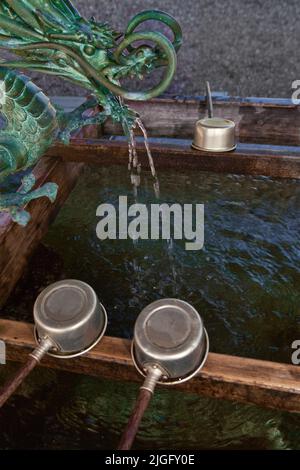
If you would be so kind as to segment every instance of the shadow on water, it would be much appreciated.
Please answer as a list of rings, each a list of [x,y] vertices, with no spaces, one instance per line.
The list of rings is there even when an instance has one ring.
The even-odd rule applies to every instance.
[[[37,293],[50,283],[67,277],[81,279],[94,287],[109,313],[109,335],[130,338],[136,317],[146,304],[163,297],[177,297],[192,303],[203,316],[210,336],[213,351],[290,363],[292,342],[300,335],[300,248],[299,233],[300,189],[299,182],[201,173],[160,172],[161,203],[205,203],[205,246],[202,251],[188,252],[181,241],[101,241],[96,237],[96,208],[103,202],[117,205],[119,195],[128,196],[128,204],[135,203],[128,177],[122,167],[87,170],[31,261],[29,268],[2,314],[9,318],[32,321],[32,306]],[[33,447],[52,448],[112,448],[116,446],[118,434],[124,425],[137,390],[134,386],[46,371],[37,370],[21,391],[3,411],[5,426],[3,448]],[[300,448],[300,417],[277,412],[185,395],[178,392],[159,391],[143,424],[137,447],[156,448]],[[156,203],[152,178],[144,175],[139,192],[139,202]]]

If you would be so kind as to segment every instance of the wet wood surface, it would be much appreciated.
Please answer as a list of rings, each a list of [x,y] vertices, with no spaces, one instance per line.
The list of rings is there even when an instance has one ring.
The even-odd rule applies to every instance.
[[[154,99],[147,102],[134,102],[127,103],[140,114],[150,137],[156,138],[151,144],[157,168],[174,168],[179,170],[186,169],[241,174],[257,175],[287,178],[299,178],[300,138],[300,106],[287,99],[230,97],[220,94],[214,97],[214,115],[235,120],[237,137],[239,144],[235,152],[225,154],[200,152],[190,148],[192,141],[196,121],[206,115],[206,97],[194,97],[174,96]],[[82,140],[74,139],[68,148],[58,144],[50,150],[49,155],[56,154],[69,161],[82,161],[97,165],[126,164],[128,156],[127,144],[117,138],[124,134],[121,126],[114,124],[110,118],[94,132],[98,139]],[[65,98],[56,97],[54,101],[69,110],[80,102],[80,98],[65,97]],[[147,165],[147,159],[144,146],[139,142],[138,147],[142,162]]]
[[[219,96],[215,96],[213,100],[215,116],[218,116],[234,120],[237,126],[237,138],[242,143],[248,143],[290,146],[300,145],[300,105],[293,103],[290,99],[229,97],[220,93]],[[202,96],[195,97],[177,96],[170,96],[162,98],[157,98],[146,102],[132,101],[127,104],[139,113],[150,136],[155,137],[165,137],[185,139],[192,139],[194,130],[195,122],[206,115],[206,98]],[[81,104],[84,99],[76,97],[53,97],[53,101],[68,111]],[[109,118],[99,130],[99,135],[123,135],[121,126],[114,124]]]
[[[300,145],[300,105],[293,104],[291,100],[277,99],[217,97],[214,100],[214,115],[234,120],[236,124],[236,132],[239,142],[246,143],[264,144],[290,146]],[[140,115],[150,136],[192,139],[196,121],[206,116],[206,99],[202,97],[189,98],[185,97],[174,97],[172,98],[159,98],[146,102],[130,102],[129,106],[136,110]],[[107,120],[102,129],[104,135],[121,135],[122,131],[120,127],[113,124],[111,120]]]
[[[189,170],[208,171],[222,173],[268,176],[278,178],[300,178],[300,148],[294,147],[240,144],[234,152],[224,153],[208,153],[192,149],[189,141],[162,141],[156,139],[150,143],[156,168],[170,168],[180,171]],[[122,165],[127,169],[128,155],[128,143],[122,140],[88,139],[74,139],[68,147],[58,144],[49,151],[48,155],[56,155],[67,161],[80,162],[100,166],[109,166],[115,164]],[[137,146],[139,157],[144,168],[148,169],[148,158],[143,143],[139,142]]]
[[[187,393],[192,393],[214,398],[230,400],[237,402],[255,404],[266,408],[270,408],[300,413],[300,367],[264,361],[210,353],[206,364],[200,374],[191,381],[176,387],[177,389]],[[88,375],[113,380],[137,382],[141,384],[143,380],[137,373],[132,362],[130,352],[130,342],[126,340],[108,337],[104,337],[101,343],[86,355],[77,359],[63,360],[55,359],[48,356],[43,359],[41,366],[74,373]],[[33,326],[26,323],[0,320],[0,338],[7,344],[7,360],[24,363],[27,359],[28,355],[36,346],[33,337]]]
[[[84,163],[76,163],[63,161],[58,158],[54,159],[49,157],[45,157],[39,161],[34,170],[37,182],[36,187],[40,187],[47,182],[53,182],[59,184],[59,191],[56,201],[52,204],[48,199],[44,197],[29,203],[26,208],[31,213],[31,220],[26,227],[22,227],[12,221],[9,215],[4,213],[0,214],[0,270],[1,274],[0,281],[0,306],[3,306],[13,290],[16,284],[22,275],[31,255],[46,233],[50,225],[68,197],[75,185],[84,166]]]

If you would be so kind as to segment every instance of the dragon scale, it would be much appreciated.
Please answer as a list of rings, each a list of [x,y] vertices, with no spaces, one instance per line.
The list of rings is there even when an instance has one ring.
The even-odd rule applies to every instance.
[[[6,125],[0,134],[0,157],[1,179],[13,172],[30,167],[36,162],[40,155],[40,151],[44,153],[54,141],[58,131],[58,121],[56,115],[56,110],[52,105],[49,98],[45,95],[39,87],[32,82],[30,78],[25,75],[12,70],[0,68],[1,98],[0,111],[6,121]],[[14,158],[9,158],[9,154],[13,154]]]
[[[0,101],[0,111],[4,119],[4,127],[0,133],[0,182],[10,175],[31,167],[38,161],[40,154],[45,152],[53,142],[59,129],[56,110],[52,105],[49,98],[27,76],[18,72],[0,67],[0,82],[1,86]],[[20,208],[31,200],[44,196],[48,197],[51,201],[55,200],[57,192],[57,184],[49,183],[35,191],[29,192],[36,182],[32,174],[23,179],[23,188],[15,194],[5,195],[0,194],[0,210],[7,210],[7,205],[14,221],[22,225],[26,225],[30,218],[28,213]]]

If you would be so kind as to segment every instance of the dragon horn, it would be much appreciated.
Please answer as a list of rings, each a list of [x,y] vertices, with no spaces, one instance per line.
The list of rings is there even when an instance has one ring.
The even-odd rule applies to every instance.
[[[45,39],[44,36],[35,31],[36,30],[31,29],[24,25],[1,14],[0,15],[0,27],[9,34],[9,36],[15,35],[16,37],[25,38],[23,37],[32,39],[33,38],[40,41]]]
[[[23,4],[26,3],[22,1],[10,0],[6,0],[7,5],[8,4],[12,11],[14,11],[22,20],[25,23],[29,26],[38,31],[40,30],[40,26],[38,22],[34,13],[35,9],[32,5]]]
[[[100,73],[91,65],[86,62],[84,58],[71,48],[67,46],[50,42],[43,42],[30,45],[26,45],[18,47],[18,51],[24,51],[46,49],[60,50],[76,61],[85,74],[96,84],[104,87],[109,91],[114,94],[130,100],[144,101],[150,99],[163,93],[170,84],[175,72],[177,63],[177,58],[175,50],[171,42],[166,37],[159,33],[142,32],[135,33],[125,38],[114,53],[115,61],[119,61],[124,50],[133,42],[144,40],[153,41],[161,48],[166,58],[166,70],[165,75],[161,82],[151,89],[144,92],[131,92],[113,83],[104,75]]]

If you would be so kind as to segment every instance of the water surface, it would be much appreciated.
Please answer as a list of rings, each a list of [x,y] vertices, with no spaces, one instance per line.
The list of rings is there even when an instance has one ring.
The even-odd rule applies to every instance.
[[[200,252],[187,252],[182,241],[100,241],[96,235],[96,208],[103,202],[117,204],[120,195],[127,196],[130,204],[135,201],[127,172],[121,167],[101,168],[88,168],[32,259],[28,272],[19,284],[14,298],[9,301],[5,309],[5,317],[31,321],[34,298],[40,290],[50,283],[65,278],[78,278],[94,286],[109,315],[108,335],[130,338],[135,320],[141,309],[154,300],[165,297],[177,297],[192,303],[203,316],[211,341],[211,349],[216,352],[291,363],[291,343],[300,337],[300,243],[299,238],[300,182],[202,173],[160,172],[160,203],[205,203],[205,248]],[[48,371],[37,371],[23,391],[4,412],[12,424],[6,426],[4,447],[33,446],[48,448],[115,448],[118,435],[126,420],[137,389],[135,385],[127,385]],[[159,391],[145,420],[137,446],[152,448],[300,448],[300,417],[293,415],[167,391]],[[151,175],[144,172],[137,200],[148,204],[156,202]],[[19,422],[30,430],[30,437],[26,438],[18,430]]]

